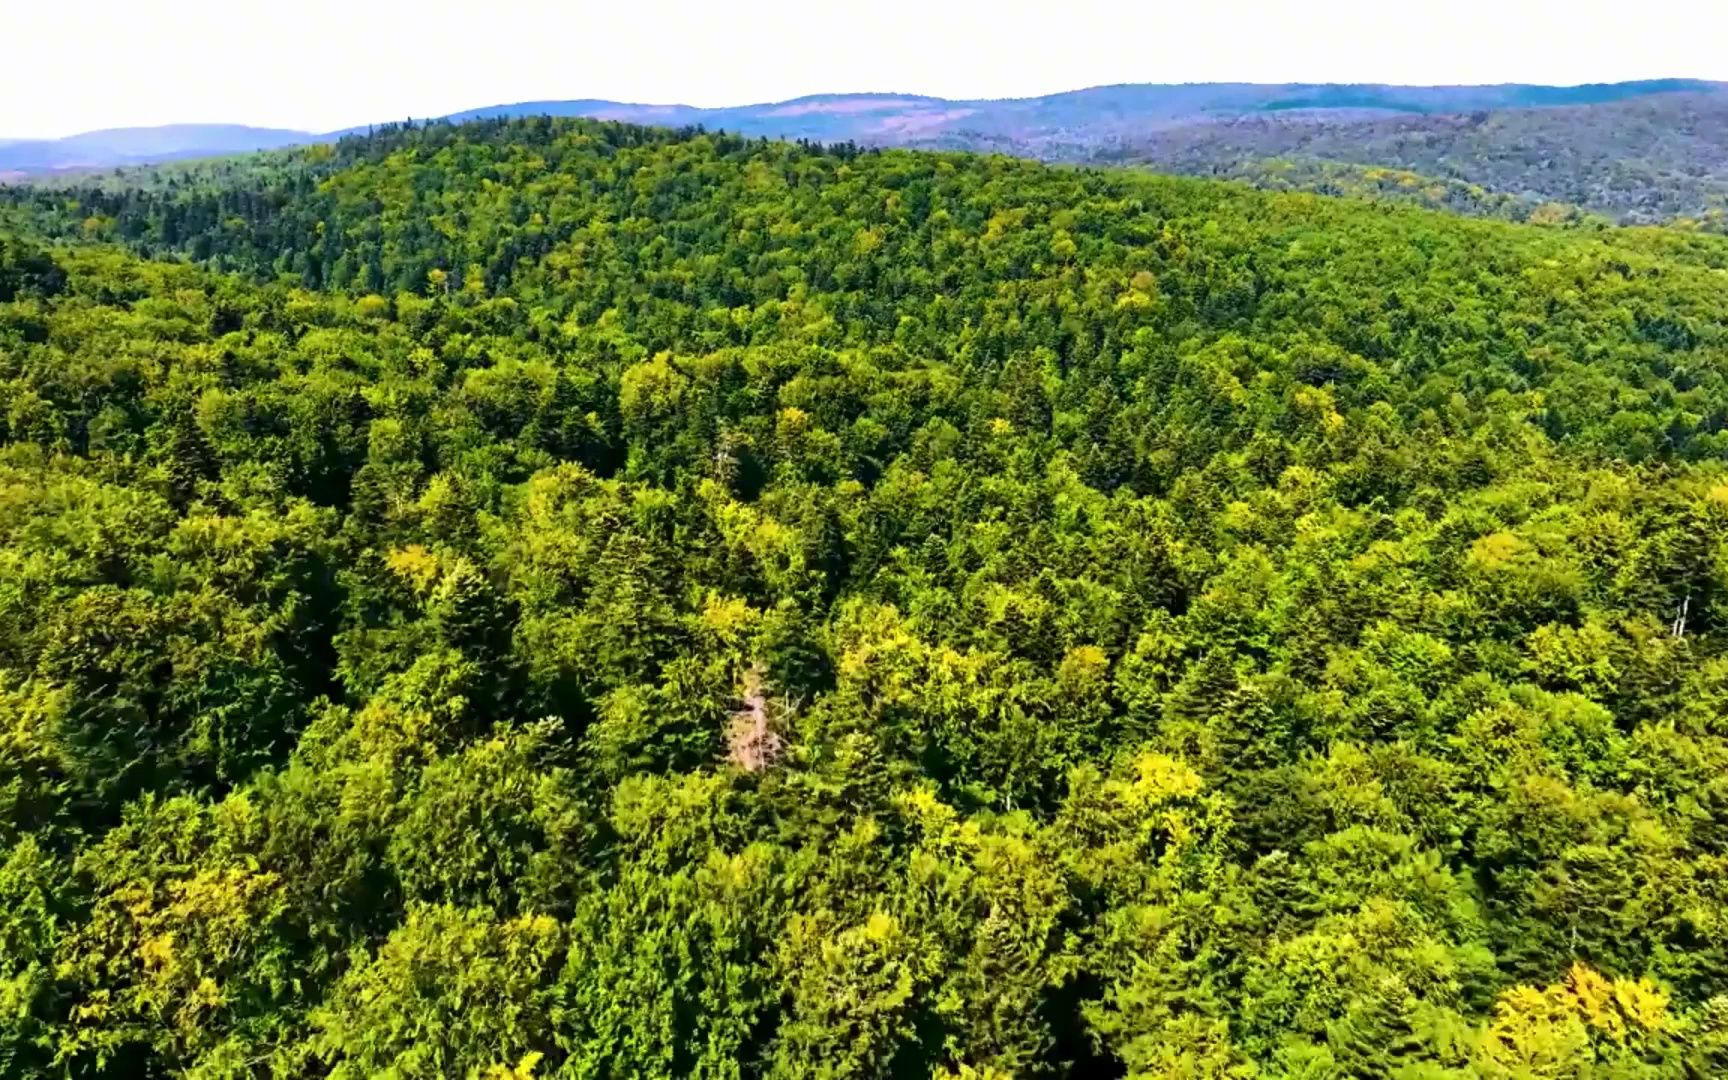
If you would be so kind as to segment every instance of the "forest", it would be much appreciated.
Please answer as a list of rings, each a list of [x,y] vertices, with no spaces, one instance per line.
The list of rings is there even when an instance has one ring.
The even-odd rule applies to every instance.
[[[415,126],[132,180],[0,188],[0,1075],[69,1077],[1162,1078],[1221,1080],[1701,1080],[1728,1071],[1728,238],[1660,228],[1553,229],[1371,201],[960,153],[861,149],[545,118]]]
[[[1464,111],[1448,114],[1333,118],[1322,112],[1254,115],[1128,134],[1113,145],[1099,142],[1066,155],[1095,162],[1134,162],[1169,172],[1237,177],[1258,185],[1395,197],[1464,213],[1555,223],[1587,213],[1630,224],[1667,224],[1719,233],[1728,232],[1728,93],[1656,93],[1587,105]],[[1338,173],[1396,174],[1396,183],[1334,185]]]

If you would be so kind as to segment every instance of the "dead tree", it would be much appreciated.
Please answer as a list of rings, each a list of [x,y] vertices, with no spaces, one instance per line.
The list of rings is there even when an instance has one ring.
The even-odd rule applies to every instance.
[[[743,692],[740,699],[742,707],[732,713],[728,731],[728,760],[747,771],[759,772],[773,765],[785,752],[785,741],[775,729],[770,715],[771,707],[764,690],[762,670],[759,665],[754,665],[745,672]]]

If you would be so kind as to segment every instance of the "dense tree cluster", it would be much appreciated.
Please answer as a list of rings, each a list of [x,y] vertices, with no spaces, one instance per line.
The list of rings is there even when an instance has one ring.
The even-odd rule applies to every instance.
[[[1285,157],[1221,159],[1202,166],[1197,160],[1186,171],[1162,160],[1143,164],[1151,168],[1245,182],[1263,190],[1307,192],[1424,207],[1463,215],[1492,218],[1555,227],[1600,229],[1615,224],[1610,217],[1567,203],[1525,195],[1514,195],[1453,177],[1437,177],[1402,168],[1357,165],[1314,157],[1292,156]],[[1692,225],[1720,224],[1713,218]]]
[[[17,235],[0,243],[0,1073],[134,1076],[1644,1078],[1721,1076],[1728,1057],[1728,242],[1670,231],[1553,231],[1375,204],[960,155],[838,150],[577,122],[520,121],[404,130],[148,186],[10,193]]]

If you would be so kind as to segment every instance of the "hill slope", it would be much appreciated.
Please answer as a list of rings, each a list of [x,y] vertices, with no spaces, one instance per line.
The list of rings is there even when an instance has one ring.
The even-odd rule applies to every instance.
[[[659,1076],[1712,1076],[1728,1056],[1728,726],[1728,241],[1667,230],[1551,230],[1231,185],[955,154],[829,150],[587,122],[488,121],[379,133],[145,191],[8,192],[0,250],[0,942],[0,1071],[8,1075]]]
[[[1255,179],[1271,159],[1398,168],[1503,194],[1529,207],[1551,200],[1588,208],[1640,223],[1712,215],[1719,221],[1728,207],[1728,94],[1657,94],[1599,105],[1387,118],[1340,122],[1318,118],[1246,117],[1127,137],[1119,146],[1080,154],[1091,160],[1140,163],[1162,170],[1194,174],[1219,173]]]

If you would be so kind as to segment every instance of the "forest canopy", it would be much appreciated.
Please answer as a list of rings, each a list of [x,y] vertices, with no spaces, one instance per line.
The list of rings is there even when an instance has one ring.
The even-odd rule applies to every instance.
[[[78,1076],[1676,1078],[1728,1073],[1728,240],[1659,229],[1552,230],[1389,205],[989,157],[815,146],[545,119],[397,128],[327,147],[166,172],[150,181],[0,191],[0,1074]]]

